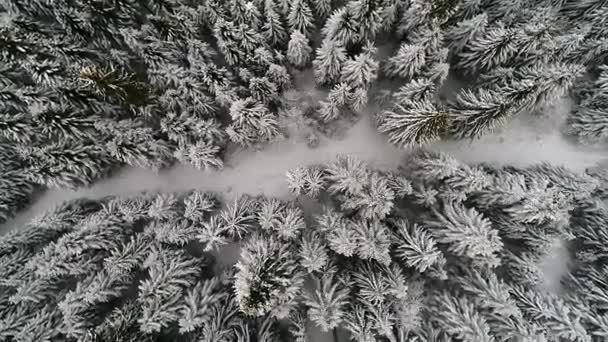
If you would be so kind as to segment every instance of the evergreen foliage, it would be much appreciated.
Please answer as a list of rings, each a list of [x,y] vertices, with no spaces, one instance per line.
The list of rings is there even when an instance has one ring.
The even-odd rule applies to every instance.
[[[588,341],[604,334],[603,311],[606,307],[605,268],[600,261],[606,257],[608,210],[599,199],[602,179],[545,164],[524,168],[464,165],[447,155],[420,150],[413,154],[399,171],[380,171],[348,155],[333,162],[290,170],[287,186],[296,195],[305,195],[325,207],[320,213],[279,199],[242,196],[223,205],[215,194],[203,192],[144,194],[129,198],[116,197],[69,202],[31,222],[26,228],[0,237],[0,333],[5,339],[19,341],[38,339],[77,341],[275,341],[281,335],[288,341],[306,341],[311,335],[306,320],[323,331],[345,330],[352,339],[423,340],[438,338],[486,341],[519,339],[539,341],[551,336],[574,341]],[[556,237],[568,237],[567,247],[577,262],[571,266],[560,297],[541,288],[545,275],[541,264]],[[214,256],[230,245],[239,247],[237,261],[233,270],[214,263]],[[289,320],[289,327],[282,328],[278,320]]]
[[[5,6],[0,36],[3,43],[1,84],[0,138],[18,151],[16,170],[22,170],[28,181],[12,178],[24,200],[31,194],[31,182],[46,187],[85,187],[122,164],[159,170],[177,161],[190,164],[199,169],[222,168],[226,144],[259,145],[278,137],[283,124],[277,117],[283,110],[282,92],[292,86],[295,73],[313,72],[317,85],[330,87],[331,95],[320,103],[319,116],[326,122],[338,119],[347,107],[361,113],[367,106],[369,90],[386,87],[385,77],[392,79],[390,86],[399,88],[390,99],[389,109],[379,116],[378,127],[392,143],[402,146],[423,145],[440,139],[477,137],[500,126],[514,116],[525,112],[541,110],[567,94],[580,77],[595,80],[590,97],[584,100],[569,118],[566,132],[588,143],[605,141],[604,99],[602,65],[606,63],[605,12],[602,1],[559,1],[505,2],[468,0],[455,2],[441,1],[354,0],[339,2],[327,0],[234,0],[226,1],[206,0],[198,4],[180,1],[133,3],[122,2],[111,10],[79,1],[48,4],[11,1]],[[466,86],[448,104],[440,94],[446,79],[465,80]],[[57,156],[51,160],[42,156],[48,153]],[[377,89],[388,94],[391,89]]]
[[[15,342],[161,342],[307,341],[315,328],[358,341],[604,341],[608,335],[608,287],[604,262],[608,254],[608,177],[605,170],[588,170],[583,174],[547,164],[522,167],[464,164],[445,154],[419,150],[410,153],[400,170],[377,169],[349,155],[318,165],[303,165],[287,172],[285,199],[241,196],[226,201],[208,192],[158,193],[70,201],[0,236],[0,341]],[[608,138],[608,12],[606,0],[410,0],[365,0],[39,1],[10,0],[0,3],[0,221],[8,220],[40,191],[50,188],[82,189],[125,165],[158,171],[179,161],[200,170],[223,168],[225,155],[239,148],[258,148],[292,132],[293,124],[303,122],[322,133],[340,129],[351,118],[377,109],[376,126],[389,142],[405,149],[448,139],[471,139],[491,132],[515,116],[542,111],[571,95],[574,105],[563,132],[585,143],[604,144]],[[545,265],[557,243],[571,259],[556,291],[547,286]],[[289,97],[303,93],[328,95],[309,109],[292,111]],[[235,247],[239,261],[223,260],[224,252]],[[368,104],[370,94],[380,94],[385,103]],[[316,90],[304,88],[314,78]],[[306,112],[300,117],[289,117],[291,112]]]

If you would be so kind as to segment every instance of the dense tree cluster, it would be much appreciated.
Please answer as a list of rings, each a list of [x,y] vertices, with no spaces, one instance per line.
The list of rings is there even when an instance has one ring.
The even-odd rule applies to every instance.
[[[280,115],[286,105],[280,94],[292,85],[293,74],[303,72],[312,74],[318,86],[329,91],[316,112],[319,121],[332,121],[346,111],[361,111],[368,103],[372,89],[390,101],[377,115],[378,127],[392,143],[406,146],[423,144],[447,137],[475,138],[522,111],[540,110],[575,88],[577,108],[568,122],[568,132],[586,141],[606,139],[605,68],[608,46],[604,0],[575,1],[423,0],[259,0],[199,1],[175,0],[115,1],[111,2],[10,0],[0,6],[0,62],[0,139],[18,149],[19,166],[28,182],[50,187],[74,187],[87,185],[122,163],[157,170],[177,160],[200,169],[223,167],[222,156],[228,143],[246,146],[270,141],[282,134]],[[466,81],[466,86],[447,102],[440,94],[448,76]]]
[[[377,170],[351,156],[343,156],[331,163],[298,168],[288,172],[286,184],[296,197],[293,201],[243,195],[227,202],[213,194],[199,191],[184,193],[146,193],[136,196],[70,201],[0,238],[0,338],[4,341],[28,342],[49,341],[129,342],[134,341],[299,341],[310,341],[311,326],[356,341],[599,341],[607,336],[605,314],[608,285],[604,280],[608,222],[606,199],[606,178],[591,170],[583,174],[546,164],[523,168],[464,164],[444,154],[420,150],[408,157],[399,171]],[[547,289],[541,264],[557,241],[563,243],[571,258],[558,294]],[[233,268],[214,261],[230,246],[239,248],[239,258]],[[301,205],[306,197],[320,206]]]
[[[521,167],[464,164],[444,154],[417,149],[398,170],[378,170],[349,155],[330,163],[298,167],[286,173],[286,186],[296,200],[243,196],[228,201],[208,192],[156,193],[67,202],[0,238],[0,342],[162,342],[234,342],[309,341],[311,327],[357,342],[522,341],[602,341],[608,338],[608,289],[606,261],[608,254],[608,173],[600,168],[580,173],[549,164]],[[520,113],[542,111],[563,96],[572,95],[575,105],[563,131],[586,143],[608,141],[608,5],[606,0],[118,0],[6,0],[0,6],[0,222],[26,205],[39,188],[83,188],[123,164],[159,170],[177,161],[200,169],[221,168],[228,145],[250,147],[272,141],[285,133],[283,113],[292,105],[283,95],[304,72],[326,96],[304,114],[322,125],[376,107],[376,127],[394,144],[408,148],[448,138],[477,138]],[[570,259],[555,291],[548,285],[543,264],[558,245]],[[219,262],[230,248],[238,248],[239,257],[234,266]],[[461,81],[462,87],[447,89],[448,80]]]

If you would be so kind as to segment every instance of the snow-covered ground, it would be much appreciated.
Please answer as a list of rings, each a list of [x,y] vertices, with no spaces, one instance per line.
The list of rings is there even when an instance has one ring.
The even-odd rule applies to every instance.
[[[0,234],[23,226],[27,221],[64,201],[81,197],[98,198],[110,195],[124,195],[147,191],[183,191],[198,189],[220,193],[228,200],[242,194],[262,194],[275,197],[286,198],[290,196],[285,181],[285,172],[295,167],[332,161],[340,154],[351,154],[379,168],[396,169],[409,151],[386,143],[386,138],[377,132],[369,113],[364,115],[338,139],[321,137],[319,147],[310,149],[301,133],[307,129],[296,123],[289,127],[289,138],[278,141],[259,150],[239,150],[226,156],[224,169],[215,171],[200,171],[188,166],[182,165],[158,173],[136,168],[124,168],[108,179],[97,182],[91,187],[77,190],[57,189],[48,190],[28,208],[0,226]],[[608,157],[608,150],[584,147],[567,141],[560,133],[560,128],[571,107],[570,101],[564,99],[541,115],[520,115],[498,131],[473,141],[446,141],[434,144],[428,148],[449,153],[464,162],[473,163],[483,162],[524,166],[542,162],[557,164],[579,171],[605,161]],[[567,257],[562,248],[557,248],[556,252],[546,258],[541,265],[546,274],[546,289],[556,292],[559,288],[559,280],[567,269]],[[327,92],[314,88],[314,81],[309,77],[296,79],[298,91],[303,91],[312,102],[324,99]],[[227,255],[219,256],[222,264],[236,261],[238,248],[234,249]],[[331,334],[322,334],[315,330],[317,340],[331,340]]]

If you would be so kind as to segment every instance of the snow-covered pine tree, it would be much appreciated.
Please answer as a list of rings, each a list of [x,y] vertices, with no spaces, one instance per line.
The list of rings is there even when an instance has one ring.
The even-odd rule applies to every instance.
[[[330,331],[338,327],[343,321],[347,313],[347,307],[349,300],[349,290],[339,283],[334,274],[327,272],[318,279],[316,287],[312,293],[306,293],[306,304],[308,307],[308,317],[323,331]]]
[[[423,273],[429,271],[436,274],[447,277],[447,274],[443,270],[446,260],[443,254],[439,249],[435,240],[425,229],[416,224],[410,224],[405,218],[394,222],[396,228],[395,241],[396,247],[394,249],[398,258],[404,262],[407,266],[415,268],[419,272]]]
[[[449,111],[450,134],[458,138],[469,138],[478,137],[485,132],[490,132],[504,122],[515,113],[513,108],[509,106],[506,98],[500,92],[481,88],[476,91],[466,90],[460,92],[457,96]]]
[[[528,289],[519,286],[513,288],[511,292],[515,298],[519,307],[526,317],[535,321],[540,325],[548,329],[555,337],[568,339],[572,341],[590,341],[591,339],[585,328],[581,323],[583,313],[574,305],[568,305],[566,301],[551,293]]]
[[[604,65],[599,67],[600,73],[599,77],[593,83],[593,90],[584,98],[573,112],[567,117],[567,133],[576,137],[582,142],[591,143],[604,141],[607,137],[607,126],[605,113],[608,109],[608,67]]]
[[[354,21],[358,23],[359,29],[358,39],[363,43],[364,42],[373,41],[378,33],[383,28],[382,17],[381,15],[383,8],[380,0],[355,0],[347,2],[346,6],[348,14],[352,17]]]
[[[297,196],[302,195],[306,195],[312,198],[317,198],[324,189],[326,185],[325,183],[324,174],[321,169],[313,166],[305,168],[301,167],[289,170],[286,174],[287,181],[287,185],[290,191]]]
[[[309,40],[302,32],[298,31],[293,31],[290,36],[287,52],[287,58],[290,63],[295,67],[302,68],[306,66],[309,62],[311,57],[312,49],[309,44]]]
[[[249,89],[252,97],[258,101],[266,104],[271,102],[275,98],[277,97],[278,93],[277,85],[272,82],[266,77],[252,77],[249,82]]]
[[[233,0],[229,0],[226,7],[228,7],[231,17],[235,22],[237,24],[244,24],[248,25],[257,30],[260,26],[261,18],[261,14],[258,9],[255,2],[251,1]]]
[[[496,67],[505,65],[517,52],[516,48],[517,32],[516,30],[502,26],[497,26],[491,29],[488,29],[481,35],[467,43],[462,51],[458,56],[458,61],[454,66],[460,70],[470,74],[480,71],[488,71]]]
[[[359,32],[359,26],[354,17],[350,15],[346,7],[342,7],[334,11],[327,20],[321,31],[324,39],[334,40],[340,43],[348,49],[353,45],[360,41]]]
[[[291,76],[287,70],[285,66],[272,63],[268,68],[265,75],[269,80],[277,86],[279,90],[284,90],[288,89],[292,87],[292,80]]]
[[[179,301],[183,291],[187,288],[194,286],[203,269],[206,265],[206,261],[192,257],[178,250],[173,250],[166,248],[154,248],[143,265],[147,268],[149,277],[141,282],[138,287],[138,300],[142,305],[142,311],[138,321],[141,331],[149,333],[158,332],[179,320]]]
[[[364,260],[373,260],[384,265],[389,265],[391,261],[390,254],[391,237],[387,226],[377,220],[370,221],[368,220],[363,220],[356,222],[354,227],[357,237],[357,256]]]
[[[231,115],[232,122],[226,131],[230,139],[235,142],[246,146],[258,142],[263,142],[270,141],[279,135],[279,129],[277,120],[273,114],[261,103],[252,98],[240,99],[232,103],[229,114]]]
[[[391,97],[394,102],[399,104],[403,103],[407,104],[408,101],[420,101],[426,99],[432,99],[435,95],[437,88],[434,83],[431,79],[421,78],[417,78],[405,84],[399,88],[396,92],[392,93]]]
[[[327,251],[327,247],[320,235],[315,232],[304,235],[299,252],[301,266],[305,268],[309,273],[320,272],[328,265],[329,260],[329,256]]]
[[[95,128],[102,134],[107,152],[120,163],[157,170],[167,165],[171,157],[171,150],[168,142],[157,136],[152,128],[146,126],[143,120],[137,119],[128,119],[117,121],[106,119],[95,123]]]
[[[285,318],[289,315],[289,311],[296,306],[296,299],[300,292],[303,284],[303,277],[289,245],[281,242],[271,237],[260,235],[254,235],[245,245],[241,252],[239,261],[236,265],[237,271],[234,286],[241,311],[250,316],[261,316],[269,314],[280,319]]]
[[[503,249],[503,243],[500,238],[497,230],[493,229],[490,221],[473,208],[467,208],[461,204],[460,205],[453,202],[444,204],[441,210],[433,209],[434,217],[425,223],[432,235],[436,238],[439,243],[446,244],[449,252],[461,257],[467,257],[472,263],[472,267],[496,267],[501,262],[497,254]]]
[[[346,84],[353,89],[368,89],[377,77],[378,67],[378,63],[374,58],[377,50],[372,44],[364,46],[362,53],[359,54],[352,59],[349,59],[344,62],[341,72],[340,81]]]
[[[312,34],[315,27],[314,22],[314,17],[311,9],[307,0],[294,0],[291,4],[290,10],[288,15],[287,20],[291,33],[298,31],[307,37],[312,37]]]
[[[450,132],[458,138],[477,137],[487,130],[491,130],[502,123],[510,117],[526,110],[532,111],[540,109],[561,97],[572,87],[575,81],[584,73],[584,69],[579,65],[559,64],[538,65],[527,67],[522,67],[514,71],[513,78],[504,86],[477,89],[477,91],[465,90],[461,92],[450,106]]]
[[[237,65],[245,62],[247,56],[252,55],[255,49],[263,45],[264,39],[262,35],[246,24],[239,24],[222,19],[218,19],[214,28],[214,35],[217,41],[218,48],[223,55],[226,61],[230,65]]]
[[[446,292],[435,294],[431,309],[433,320],[443,330],[452,336],[459,339],[483,342],[490,342],[495,340],[490,333],[490,328],[486,319],[478,312],[470,301],[461,297],[456,297]]]
[[[26,176],[35,183],[50,187],[67,187],[72,188],[88,185],[107,173],[110,167],[115,164],[108,154],[99,145],[95,145],[79,143],[70,143],[65,141],[41,146],[24,147],[20,153],[26,162],[27,167],[25,171]]]
[[[268,44],[272,46],[284,46],[287,41],[288,35],[280,15],[277,11],[275,7],[276,5],[274,0],[264,0],[264,8],[265,22],[262,27],[262,34]]]
[[[313,62],[314,72],[316,83],[320,85],[328,84],[332,84],[338,81],[340,78],[342,67],[346,59],[346,52],[343,46],[337,41],[330,39],[324,39],[321,45],[321,47],[316,50],[316,56]]]
[[[413,78],[420,73],[426,62],[425,46],[414,45],[402,43],[396,54],[388,59],[383,69],[384,73],[390,77],[400,77],[409,80]]]
[[[424,98],[420,100],[413,100],[401,99],[399,103],[395,104],[393,108],[379,113],[377,118],[379,131],[387,134],[391,143],[401,146],[412,146],[426,144],[438,140],[445,134],[448,123],[448,114],[437,108],[428,98]]]
[[[318,18],[321,20],[325,20],[332,10],[332,4],[333,0],[312,0],[311,3],[316,16]]]
[[[468,44],[482,35],[485,31],[488,24],[488,19],[487,14],[483,13],[470,19],[459,22],[454,26],[450,27],[446,33],[446,37],[447,45],[452,55],[459,55]]]
[[[321,101],[320,104],[319,114],[322,120],[326,121],[330,121],[335,119],[339,117],[342,111],[351,103],[351,99],[353,96],[352,90],[348,84],[344,83],[337,83],[331,90],[326,101]]]

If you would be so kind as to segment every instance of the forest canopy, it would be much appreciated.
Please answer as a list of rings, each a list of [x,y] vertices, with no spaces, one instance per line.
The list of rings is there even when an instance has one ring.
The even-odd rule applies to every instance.
[[[341,156],[331,163],[294,169],[287,173],[285,185],[294,193],[294,201],[244,195],[226,202],[219,194],[197,191],[182,193],[146,193],[134,196],[71,200],[0,238],[0,337],[7,341],[310,341],[311,328],[330,332],[354,341],[593,341],[607,336],[604,310],[608,291],[605,281],[605,257],[608,216],[606,180],[593,172],[578,173],[545,164],[524,168],[466,165],[444,154],[421,150],[409,157],[399,171],[380,171],[351,156]],[[571,260],[558,293],[548,290],[542,263],[557,241],[564,245]],[[222,252],[238,247],[236,266],[222,260]]]
[[[330,162],[296,167],[285,173],[286,198],[244,193],[234,198],[200,189],[183,192],[154,192],[70,200],[0,236],[0,342],[232,342],[315,341],[312,336],[321,330],[336,342],[545,341],[603,341],[608,339],[608,286],[605,260],[608,243],[608,172],[601,168],[579,172],[546,163],[518,166],[465,163],[427,146],[442,141],[476,139],[494,132],[518,116],[553,115],[553,106],[568,98],[573,104],[560,133],[576,143],[604,146],[608,138],[608,6],[607,0],[5,0],[0,5],[0,221],[7,221],[48,189],[83,189],[127,166],[160,171],[180,162],[202,171],[221,170],[233,151],[251,153],[279,140],[303,134],[310,148],[354,121],[368,117],[384,140],[404,150],[400,169],[381,168],[345,154]],[[562,255],[557,281],[550,282],[546,265],[558,249]],[[238,253],[236,260],[227,260],[231,250]]]

